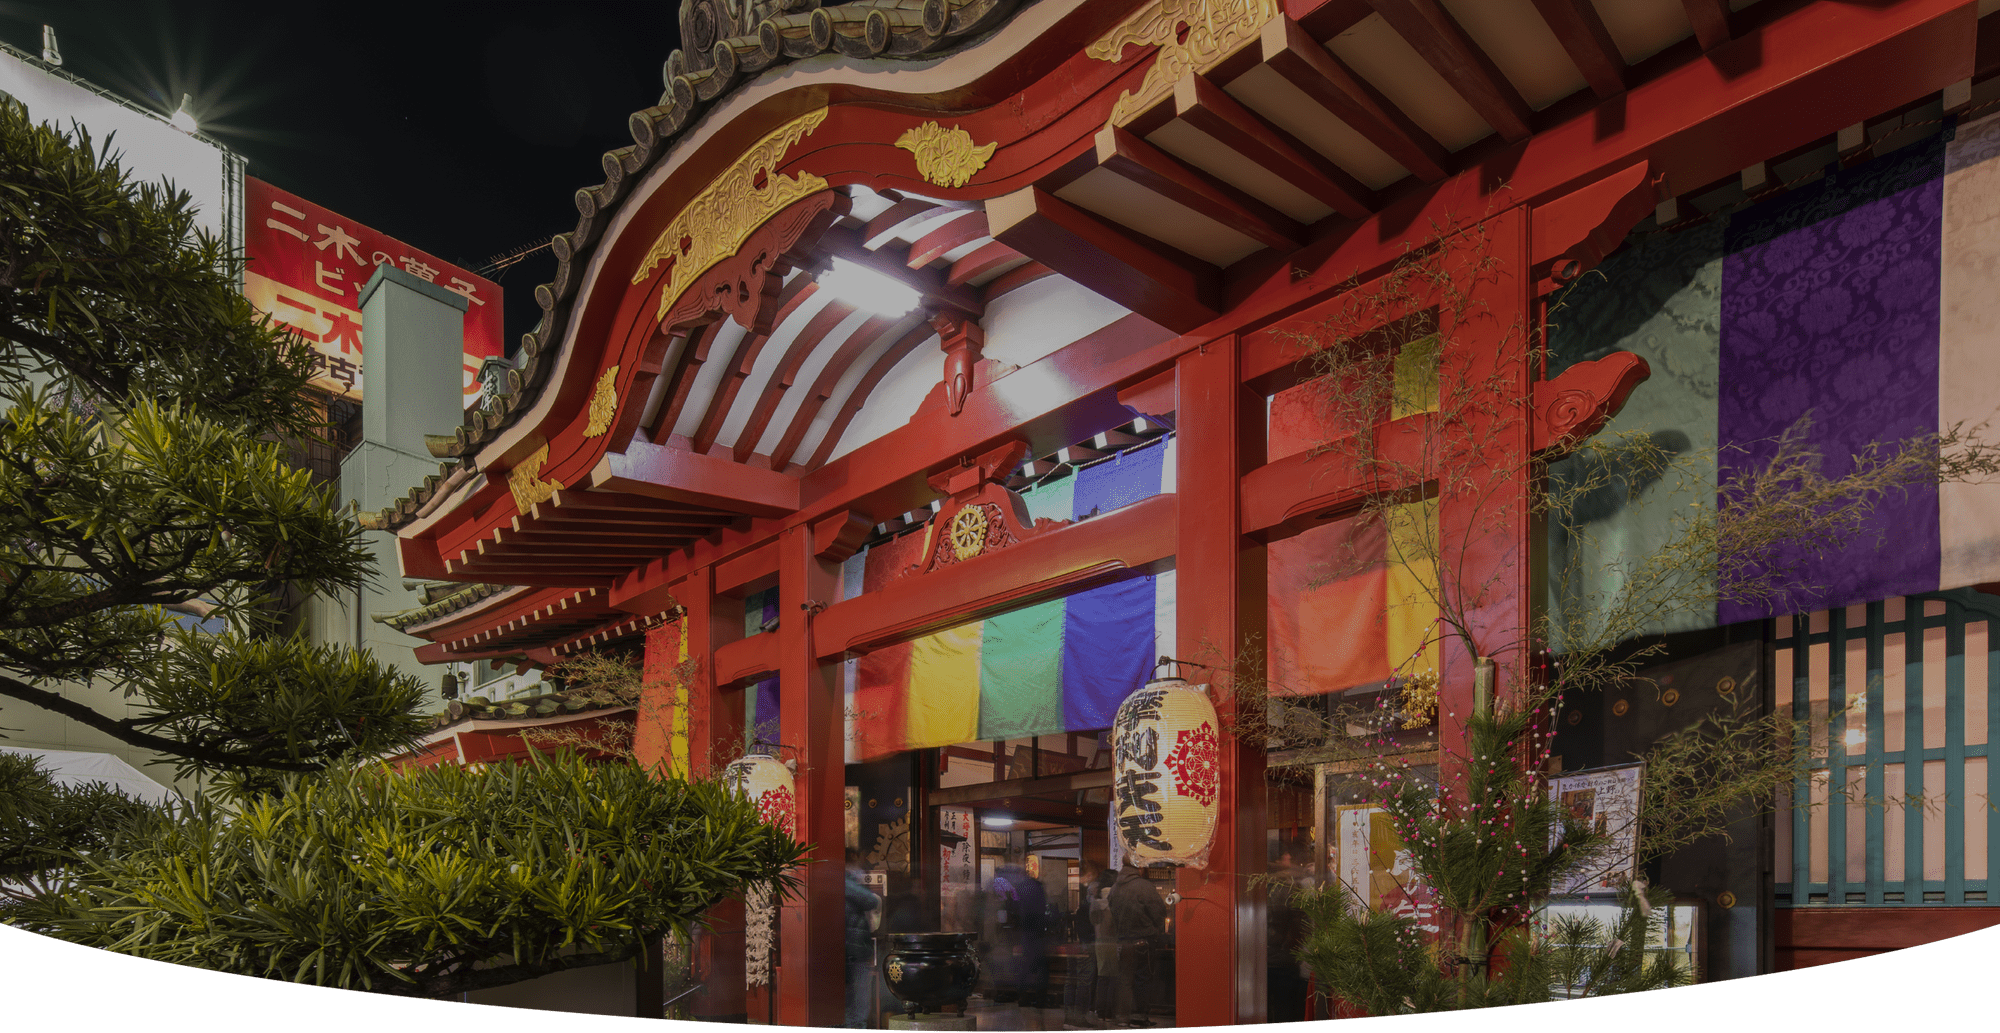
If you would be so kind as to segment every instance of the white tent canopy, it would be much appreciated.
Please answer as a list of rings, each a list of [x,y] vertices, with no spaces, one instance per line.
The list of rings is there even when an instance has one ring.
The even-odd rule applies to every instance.
[[[113,789],[136,800],[155,805],[167,803],[177,798],[172,790],[148,777],[123,759],[113,754],[75,751],[42,750],[0,746],[2,752],[39,758],[43,767],[57,784],[70,787],[78,787],[94,782],[106,783]]]

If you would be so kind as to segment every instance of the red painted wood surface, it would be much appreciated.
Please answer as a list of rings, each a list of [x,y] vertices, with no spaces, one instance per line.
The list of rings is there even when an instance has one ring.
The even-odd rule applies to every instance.
[[[1775,967],[1781,970],[1823,964],[1929,943],[2000,924],[2000,908],[1792,908],[1773,911]]]
[[[779,611],[787,616],[773,634],[779,641],[780,740],[799,764],[796,779],[798,839],[812,845],[811,860],[799,873],[804,892],[785,901],[780,907],[779,934],[783,964],[776,976],[780,1023],[832,1027],[844,1024],[845,974],[843,884],[845,830],[844,701],[836,664],[820,662],[814,642],[815,622],[807,607],[833,599],[839,580],[839,569],[815,556],[810,529],[802,526],[789,528],[780,535]]]
[[[1231,335],[1183,355],[1178,362],[1176,418],[1179,437],[1176,492],[1200,503],[1182,507],[1175,533],[1178,656],[1230,670],[1240,649],[1263,638],[1266,558],[1262,546],[1245,540],[1236,489],[1243,473],[1263,460],[1264,398],[1243,386],[1239,370],[1241,343]],[[1183,1026],[1239,1024],[1265,1021],[1266,943],[1263,891],[1249,877],[1263,870],[1266,861],[1264,747],[1222,736],[1220,818],[1206,871],[1181,869],[1177,886],[1181,897],[1176,913],[1176,1023]],[[1235,704],[1232,691],[1215,692],[1219,717],[1227,724]],[[1222,671],[1200,673],[1218,687],[1224,684]]]

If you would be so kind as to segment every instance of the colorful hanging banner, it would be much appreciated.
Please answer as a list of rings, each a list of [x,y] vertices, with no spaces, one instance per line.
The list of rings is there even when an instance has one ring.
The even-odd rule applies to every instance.
[[[1159,655],[1172,651],[1174,577],[1141,575],[876,650],[849,664],[850,761],[868,760],[904,750],[1108,728],[1122,700],[1146,682]],[[1081,469],[1070,476],[1023,493],[1031,518],[1087,520],[1171,489],[1174,446],[1171,437]],[[925,536],[920,530],[874,547],[850,560],[843,571],[843,599],[879,589],[920,560]]]
[[[1272,543],[1267,547],[1269,674],[1270,693],[1279,696],[1317,695],[1384,682],[1393,674],[1406,678],[1438,668],[1437,607],[1433,593],[1438,539],[1435,501],[1422,501],[1357,514]]]
[[[1829,167],[1825,176],[1767,202],[1646,240],[1611,257],[1564,298],[1562,318],[1551,321],[1549,376],[1618,349],[1639,354],[1653,371],[1599,438],[1634,432],[1693,463],[1684,478],[1611,471],[1613,485],[1582,500],[1572,529],[1550,521],[1550,607],[1558,625],[1586,626],[1621,601],[1640,562],[1670,546],[1691,506],[1714,510],[1718,486],[1769,464],[1783,435],[1810,413],[1805,443],[1819,451],[1829,479],[1849,473],[1855,454],[1961,424],[2000,436],[2000,364],[1992,361],[2000,299],[1991,282],[2000,247],[2000,118],[1988,116],[1849,168]],[[1644,631],[1676,631],[2000,580],[2000,484],[1914,485],[1885,494],[1844,548],[1823,553],[1792,544],[1750,561],[1773,564],[1793,591],[1776,605],[1731,599],[1649,625]],[[1550,466],[1552,490],[1601,478],[1603,461],[1586,453]]]

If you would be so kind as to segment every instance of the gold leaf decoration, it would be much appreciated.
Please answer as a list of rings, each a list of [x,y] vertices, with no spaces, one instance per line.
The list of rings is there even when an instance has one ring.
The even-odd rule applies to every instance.
[[[604,372],[597,381],[589,406],[587,425],[583,435],[587,438],[603,435],[610,429],[614,420],[617,400],[615,382],[621,367],[614,365]]]
[[[788,122],[750,147],[688,203],[649,249],[630,282],[641,285],[662,263],[672,262],[668,283],[660,296],[660,311],[663,316],[679,298],[680,292],[702,274],[734,254],[760,225],[787,206],[828,186],[826,180],[807,171],[791,177],[775,171],[787,150],[823,123],[828,112],[824,107]]]
[[[539,475],[550,454],[547,444],[543,444],[536,452],[514,466],[508,473],[509,487],[520,511],[525,512],[532,506],[550,499],[555,491],[564,487],[559,481],[543,481]]]
[[[984,550],[988,527],[987,515],[983,507],[972,505],[961,509],[953,520],[950,535],[951,544],[957,559],[964,560],[979,556]]]
[[[962,187],[989,161],[997,148],[997,141],[983,146],[977,145],[970,133],[958,126],[946,129],[933,121],[906,131],[897,140],[894,146],[910,151],[914,156],[918,172],[929,183],[950,188]]]
[[[1087,48],[1090,58],[1118,63],[1127,45],[1159,46],[1158,56],[1137,90],[1126,90],[1115,105],[1108,122],[1121,126],[1168,94],[1185,74],[1206,72],[1241,47],[1256,40],[1263,26],[1281,13],[1277,0],[1155,0]]]

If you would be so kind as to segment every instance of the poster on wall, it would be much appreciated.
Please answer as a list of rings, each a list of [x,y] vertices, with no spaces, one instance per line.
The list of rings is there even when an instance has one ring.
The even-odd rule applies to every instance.
[[[350,219],[254,178],[245,177],[245,244],[249,263],[244,276],[244,291],[254,308],[303,335],[317,350],[314,386],[351,401],[361,401],[362,352],[360,294],[378,265],[389,264],[466,298],[463,388],[467,408],[477,403],[480,389],[476,374],[485,357],[502,355],[502,288],[492,282]]]
[[[1587,825],[1610,839],[1583,862],[1558,876],[1550,891],[1556,895],[1614,894],[1629,881],[1637,863],[1638,831],[1644,764],[1638,763],[1557,775],[1549,779],[1550,798],[1558,803],[1569,818]]]
[[[1434,892],[1416,876],[1412,855],[1394,829],[1392,816],[1379,805],[1362,803],[1335,807],[1335,834],[1329,838],[1330,868],[1353,897],[1370,910],[1389,911],[1413,921],[1422,932],[1438,933],[1439,919]]]
[[[941,807],[939,811],[939,846],[941,866],[941,931],[975,931],[977,918],[975,905],[979,883],[975,863],[977,841],[974,836],[974,814],[969,808]]]

